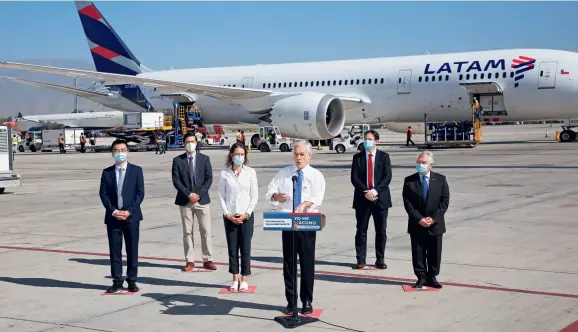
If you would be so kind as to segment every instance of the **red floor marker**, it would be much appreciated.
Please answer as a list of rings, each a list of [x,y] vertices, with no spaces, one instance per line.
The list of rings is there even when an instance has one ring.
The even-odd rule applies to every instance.
[[[578,332],[578,321],[575,321],[575,322],[568,326],[559,332]]]
[[[299,316],[304,316],[314,318],[319,318],[324,311],[324,309],[313,309],[312,313],[305,315],[301,314],[301,310],[299,308],[298,312]],[[290,314],[285,314],[285,316],[292,316],[292,313],[288,313]]]
[[[230,288],[226,287],[221,289],[219,293],[219,294],[223,294],[240,293],[255,293],[256,290],[256,286],[249,286],[247,291],[231,291]]]
[[[213,270],[206,269],[202,268],[193,268],[192,270],[188,271],[181,271],[185,273],[200,272],[212,272]]]
[[[421,292],[434,291],[438,291],[438,289],[437,288],[429,287],[418,289],[414,288],[413,289],[411,285],[402,285],[403,290],[406,292]]]
[[[122,290],[116,293],[109,293],[105,292],[102,294],[100,295],[133,295],[139,292],[131,292],[127,290]]]
[[[365,266],[364,267],[360,269],[355,269],[354,267],[354,270],[376,270],[378,269],[374,266],[367,265]]]

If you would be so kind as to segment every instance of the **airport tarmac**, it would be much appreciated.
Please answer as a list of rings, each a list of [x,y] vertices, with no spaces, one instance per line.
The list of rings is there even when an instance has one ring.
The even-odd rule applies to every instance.
[[[472,149],[436,150],[434,170],[447,176],[451,192],[440,277],[444,289],[430,292],[404,292],[402,285],[413,285],[410,242],[406,232],[407,218],[400,196],[404,177],[413,173],[417,149],[404,146],[404,135],[382,131],[383,150],[390,154],[394,176],[390,187],[393,203],[388,219],[387,270],[354,271],[355,212],[351,207],[353,189],[349,179],[352,153],[338,154],[329,150],[313,151],[312,165],[322,171],[328,184],[322,208],[327,215],[328,225],[317,237],[314,309],[323,309],[319,322],[298,328],[303,331],[443,331],[575,331],[578,326],[578,231],[577,143],[555,143],[556,126],[485,126],[484,143]],[[22,176],[22,187],[8,188],[0,200],[0,331],[280,331],[284,329],[272,319],[285,307],[280,233],[262,231],[262,212],[269,210],[263,195],[278,168],[292,163],[292,153],[250,151],[250,164],[258,171],[260,199],[256,211],[250,284],[257,286],[254,294],[219,294],[221,287],[229,287],[228,258],[217,188],[226,153],[224,149],[213,148],[202,150],[211,157],[214,178],[211,194],[213,255],[218,271],[183,273],[182,227],[170,175],[171,159],[181,152],[172,150],[160,156],[150,152],[131,153],[128,160],[143,167],[147,194],[142,206],[145,219],[141,225],[139,276],[139,294],[101,296],[111,284],[104,213],[98,194],[101,170],[113,163],[110,153],[27,153],[15,155],[15,171]],[[374,229],[371,221],[368,234],[368,264],[374,263]],[[200,261],[200,238],[195,227],[195,258]]]

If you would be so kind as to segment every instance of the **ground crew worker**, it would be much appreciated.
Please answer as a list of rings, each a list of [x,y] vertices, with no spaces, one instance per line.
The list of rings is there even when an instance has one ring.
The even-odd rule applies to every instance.
[[[81,152],[83,152],[84,154],[85,150],[86,139],[83,132],[80,137]]]
[[[14,160],[14,156],[17,149],[17,146],[19,142],[18,137],[17,135],[13,135],[12,138],[12,160]]]
[[[197,152],[200,151],[202,138],[202,134],[197,130],[195,133],[196,138],[197,142],[196,147]]]
[[[244,145],[246,141],[245,133],[244,135],[244,130],[241,130],[241,141]]]
[[[64,144],[64,139],[62,134],[61,133],[58,137],[60,153],[65,153]]]
[[[411,138],[413,133],[411,127],[412,126],[408,126],[406,133],[406,146],[409,146],[410,141],[413,144],[411,145],[415,145],[415,144]]]
[[[239,128],[236,135],[236,139],[237,143],[243,143],[242,138],[241,130]]]

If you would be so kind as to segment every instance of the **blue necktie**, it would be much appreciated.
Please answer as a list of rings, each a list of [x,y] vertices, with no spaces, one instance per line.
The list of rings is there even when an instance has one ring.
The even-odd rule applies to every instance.
[[[422,176],[422,188],[423,194],[425,199],[427,199],[428,195],[428,184],[425,176]]]
[[[301,203],[302,185],[303,181],[303,177],[302,170],[297,170],[297,175],[298,175],[295,187],[295,196],[293,202],[293,208],[296,209]]]

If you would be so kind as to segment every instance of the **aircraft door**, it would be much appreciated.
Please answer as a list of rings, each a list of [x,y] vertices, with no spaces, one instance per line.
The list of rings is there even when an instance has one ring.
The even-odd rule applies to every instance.
[[[245,88],[252,88],[253,77],[246,77],[244,78],[243,79],[243,83],[242,87]]]
[[[538,89],[551,89],[555,88],[556,77],[557,65],[557,61],[549,61],[545,62],[540,62],[540,69],[538,81]]]
[[[136,86],[137,96],[137,101],[140,102],[145,102],[146,100],[146,99],[141,90],[140,87]]]
[[[410,92],[411,72],[411,70],[401,70],[399,71],[398,80],[398,85],[397,90],[398,94],[409,94]]]

